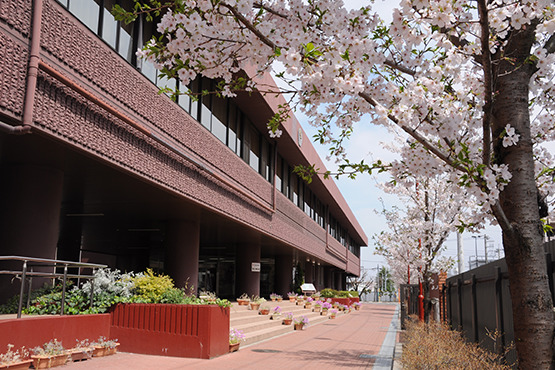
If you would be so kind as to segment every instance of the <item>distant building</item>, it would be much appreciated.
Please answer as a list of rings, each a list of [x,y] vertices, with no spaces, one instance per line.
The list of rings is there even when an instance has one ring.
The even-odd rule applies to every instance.
[[[130,7],[131,0],[14,0],[1,3],[0,17],[0,255],[17,255],[103,263],[117,269],[140,271],[148,267],[171,276],[180,287],[187,281],[198,288],[216,292],[221,297],[234,298],[244,293],[268,296],[271,292],[283,294],[290,290],[294,274],[302,271],[306,280],[318,288],[344,289],[346,276],[360,274],[360,248],[367,245],[367,238],[333,181],[316,178],[309,186],[291,172],[294,165],[315,163],[321,170],[324,166],[296,119],[292,118],[284,125],[281,139],[269,139],[265,123],[284,99],[244,94],[231,100],[209,95],[194,101],[183,95],[175,102],[158,91],[158,87],[176,83],[158,78],[155,68],[136,59],[135,50],[149,40],[156,27],[140,18],[129,26],[116,22],[108,10],[116,3]],[[0,276],[0,296],[3,300],[14,292],[10,277]],[[214,86],[211,80],[198,79],[190,87],[197,92]]]

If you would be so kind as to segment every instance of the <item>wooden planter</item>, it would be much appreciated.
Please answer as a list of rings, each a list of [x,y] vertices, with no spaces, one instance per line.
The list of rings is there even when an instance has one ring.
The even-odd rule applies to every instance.
[[[291,325],[292,321],[292,319],[283,319],[282,324],[285,325]]]
[[[20,362],[3,365],[0,365],[0,369],[20,370],[29,369],[30,365],[34,362],[30,358],[29,360],[25,360]]]
[[[92,358],[94,348],[90,347],[86,347],[88,348],[71,349],[70,352],[71,357],[71,361],[75,362],[76,361],[81,361],[86,360]]]
[[[229,344],[229,353],[235,352],[239,350],[240,344],[240,342],[232,344]]]
[[[65,365],[70,355],[67,353],[57,355],[49,356],[31,356],[33,363],[33,367],[36,369],[43,369],[48,368]]]
[[[117,349],[120,344],[121,343],[116,343],[115,347],[113,348],[106,347],[100,346],[94,346],[93,355],[93,357],[102,357],[110,355],[117,353]]]

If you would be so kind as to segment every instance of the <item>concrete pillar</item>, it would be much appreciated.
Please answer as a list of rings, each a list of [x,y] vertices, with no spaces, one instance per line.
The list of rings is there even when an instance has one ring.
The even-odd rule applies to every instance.
[[[15,165],[2,168],[0,174],[0,255],[12,255],[45,258],[52,259],[56,258],[56,250],[58,238],[63,185],[63,172],[57,169],[49,167],[29,165]],[[19,281],[11,282],[12,276],[3,275],[0,280],[0,302],[15,294],[19,293]],[[44,283],[44,279],[37,279],[33,280],[33,286],[38,287]],[[20,269],[22,264],[18,262],[10,265],[2,264],[6,267]],[[52,267],[47,269],[52,272]],[[41,270],[35,267],[35,271]]]
[[[292,257],[289,253],[285,255],[279,255],[275,257],[275,287],[276,293],[281,295],[285,298],[288,292],[292,290],[292,286],[293,280],[292,276],[293,262]]]
[[[306,261],[304,265],[305,275],[305,282],[309,283],[313,283],[315,282],[314,265],[311,260],[308,261]]]
[[[324,269],[324,287],[322,287],[322,289],[327,288],[333,288],[333,272],[332,267],[328,266],[325,266]]]
[[[179,221],[175,220],[169,222],[166,234],[165,272],[174,279],[175,285],[179,287],[183,287],[187,284],[189,289],[193,285],[195,293],[198,290],[199,262],[200,226],[198,222],[190,221]]]
[[[345,275],[342,271],[338,270],[336,270],[335,273],[335,278],[334,289],[339,290],[344,290],[345,284]]]
[[[260,295],[260,272],[252,272],[252,263],[260,263],[260,244],[243,244],[237,246],[236,255],[236,294],[239,296],[246,292],[249,296],[256,295]]]

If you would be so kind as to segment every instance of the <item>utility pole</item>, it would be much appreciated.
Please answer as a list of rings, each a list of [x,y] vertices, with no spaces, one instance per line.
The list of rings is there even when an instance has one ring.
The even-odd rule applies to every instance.
[[[484,244],[485,256],[485,260],[486,264],[488,262],[487,247],[488,236],[486,235],[484,235]]]
[[[463,249],[462,234],[458,232],[457,233],[457,248],[458,268],[458,274],[461,274],[464,268],[463,263],[464,263],[463,259],[464,259],[463,253]]]

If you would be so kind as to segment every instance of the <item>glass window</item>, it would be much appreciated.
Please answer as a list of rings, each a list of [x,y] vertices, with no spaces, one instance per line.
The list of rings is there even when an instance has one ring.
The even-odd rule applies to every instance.
[[[181,83],[179,83],[179,89],[181,94],[178,97],[177,103],[186,111],[189,113],[191,108],[190,105],[191,104],[191,100],[190,96],[185,93],[189,91],[190,85],[189,86],[189,87],[181,85]]]
[[[249,165],[257,171],[259,171],[260,165],[260,137],[259,133],[255,128],[251,126],[250,130],[250,140]]]
[[[282,171],[283,161],[282,157],[278,155],[277,157],[275,173],[276,173],[275,179],[276,183],[276,189],[281,192],[283,192],[282,185]]]
[[[111,46],[112,46],[115,50],[116,46],[118,27],[118,23],[110,12],[115,4],[115,0],[104,0],[103,16],[102,25],[102,38]]]
[[[228,123],[228,133],[227,144],[230,149],[236,153],[237,153],[237,134],[238,130],[237,123],[237,113],[238,115],[237,109],[234,103],[229,102]]]
[[[77,1],[73,0],[69,2],[69,11],[73,14],[80,20],[89,28],[96,33],[98,33],[99,20],[100,10],[99,0],[81,0]]]
[[[216,96],[212,96],[212,131],[215,136],[226,145],[227,133],[227,129],[226,125],[227,117],[227,100]]]
[[[290,176],[290,198],[296,206],[297,204],[298,206],[298,198],[299,200],[298,193],[298,180],[297,176],[293,173],[291,171]]]
[[[290,196],[290,187],[289,176],[290,170],[288,165],[284,160],[283,162],[283,166],[282,170],[283,176],[283,182],[282,191],[285,196],[289,198]]]
[[[191,99],[190,115],[195,119],[198,121],[199,119],[199,109],[198,107],[200,103],[200,99],[198,97],[197,99],[200,89],[199,87],[200,83],[200,78],[197,78],[191,82],[191,90],[194,95],[195,99]]]
[[[212,95],[208,94],[200,97],[201,103],[200,121],[202,125],[206,127],[207,129],[211,130],[211,119],[212,115],[211,108],[211,96]],[[203,91],[211,91],[211,81],[205,78],[201,78],[201,95]]]

